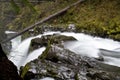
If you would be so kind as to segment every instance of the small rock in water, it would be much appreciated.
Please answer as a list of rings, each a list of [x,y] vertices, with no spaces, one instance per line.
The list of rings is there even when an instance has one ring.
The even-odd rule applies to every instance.
[[[69,23],[68,28],[70,31],[75,31],[76,27],[75,29],[75,24],[70,24]]]

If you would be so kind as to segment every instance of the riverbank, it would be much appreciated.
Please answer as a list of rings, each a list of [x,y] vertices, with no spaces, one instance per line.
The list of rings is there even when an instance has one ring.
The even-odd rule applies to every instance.
[[[119,36],[120,28],[120,20],[119,22],[120,17],[119,13],[120,13],[119,9],[119,5],[120,1],[118,0],[96,0],[88,0],[73,7],[64,13],[53,19],[42,25],[52,25],[56,27],[57,26],[64,27],[68,27],[69,24],[74,24],[76,27],[78,32],[82,32],[93,35],[98,36],[110,38],[117,40],[120,40],[120,34]],[[55,2],[53,1],[49,1],[43,2],[36,4],[34,4],[34,8],[35,8],[37,12],[36,13],[31,10],[27,7],[26,6],[22,8],[20,12],[17,16],[12,22],[12,23],[6,25],[8,26],[10,30],[14,30],[19,31],[30,25],[31,25],[49,15],[55,13],[55,12],[60,10],[72,3],[78,0],[71,1],[69,0],[59,0],[61,1],[56,0]],[[41,28],[41,25],[40,26]]]

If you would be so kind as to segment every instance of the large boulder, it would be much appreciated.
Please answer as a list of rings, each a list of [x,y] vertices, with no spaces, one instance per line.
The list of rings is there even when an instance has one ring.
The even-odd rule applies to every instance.
[[[54,35],[45,35],[40,38],[35,38],[31,40],[30,51],[38,48],[43,46],[47,46],[49,41],[53,41],[50,43],[53,44],[57,45],[62,46],[62,42],[67,41],[76,40],[76,39],[70,36],[66,36],[57,34],[52,34]]]
[[[39,58],[28,63],[24,68],[26,68],[27,66],[27,70],[28,70],[24,76],[25,78],[31,76],[28,76],[30,73],[35,76],[31,78],[32,79],[37,79],[37,80],[41,78],[47,77],[51,77],[55,79],[56,80],[119,80],[120,78],[119,72],[115,72],[120,70],[120,68],[118,67],[112,66],[105,64],[102,63],[93,58],[86,57],[81,56],[70,51],[60,47],[53,45],[48,45],[48,46],[41,56],[39,56]],[[112,71],[109,71],[109,69],[112,69]],[[114,71],[113,69],[114,67]],[[22,69],[24,70],[26,69]],[[30,77],[29,79],[30,80]]]

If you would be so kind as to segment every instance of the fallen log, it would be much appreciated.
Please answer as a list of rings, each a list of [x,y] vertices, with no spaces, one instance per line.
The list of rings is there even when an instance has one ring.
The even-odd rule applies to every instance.
[[[34,24],[30,26],[29,26],[20,32],[19,32],[15,35],[7,39],[2,41],[1,43],[3,43],[7,42],[16,37],[22,34],[35,27],[38,25],[39,25],[57,16],[63,13],[72,7],[84,1],[85,0],[78,0],[78,1],[74,3],[59,11],[45,18],[40,21],[39,21]]]

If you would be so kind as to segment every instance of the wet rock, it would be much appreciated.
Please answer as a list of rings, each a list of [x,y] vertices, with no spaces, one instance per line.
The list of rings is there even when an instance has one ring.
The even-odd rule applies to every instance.
[[[67,28],[59,26],[55,26],[47,25],[43,25],[35,28],[34,29],[33,31],[28,31],[33,34],[35,35],[33,36],[40,34],[45,33],[43,32],[54,31],[59,31],[64,32],[62,31],[67,31]]]
[[[75,24],[69,24],[68,27],[68,31],[70,31],[75,32],[76,30]]]
[[[53,45],[51,46],[50,46],[45,50],[41,56],[39,56],[39,58],[27,64],[30,67],[28,71],[31,71],[35,74],[35,78],[32,79],[38,79],[46,77],[51,77],[55,79],[56,80],[119,80],[120,78],[119,73],[113,72],[111,71],[110,73],[109,69],[111,68],[105,70],[103,65],[101,68],[100,64],[101,66],[103,63],[101,64],[100,62],[93,58],[85,57],[84,55],[84,57],[74,53],[70,51],[60,47]],[[119,67],[118,70],[120,69]],[[110,66],[109,64],[108,66]]]
[[[31,50],[33,50],[43,46],[47,46],[49,41],[51,40],[52,42],[52,44],[56,44],[57,45],[62,46],[62,43],[63,41],[76,40],[75,38],[67,36],[56,34],[52,35],[43,36],[40,38],[36,38],[31,40],[31,48],[30,46]]]
[[[53,25],[55,26],[49,25],[43,25],[30,30],[27,32],[32,36],[39,35],[40,34],[44,34],[42,33],[50,31],[54,31],[67,32],[65,31],[70,32],[76,32],[77,31],[76,28],[75,24],[68,24],[70,25],[65,26],[67,25],[62,26],[60,25]]]
[[[119,75],[113,72],[104,71],[100,70],[93,69],[89,69],[86,75],[91,79],[89,80],[93,79],[91,80],[116,80],[120,79],[120,75],[118,76]]]
[[[29,80],[33,78],[35,78],[35,74],[33,72],[29,71],[25,74],[24,79],[25,80]]]

